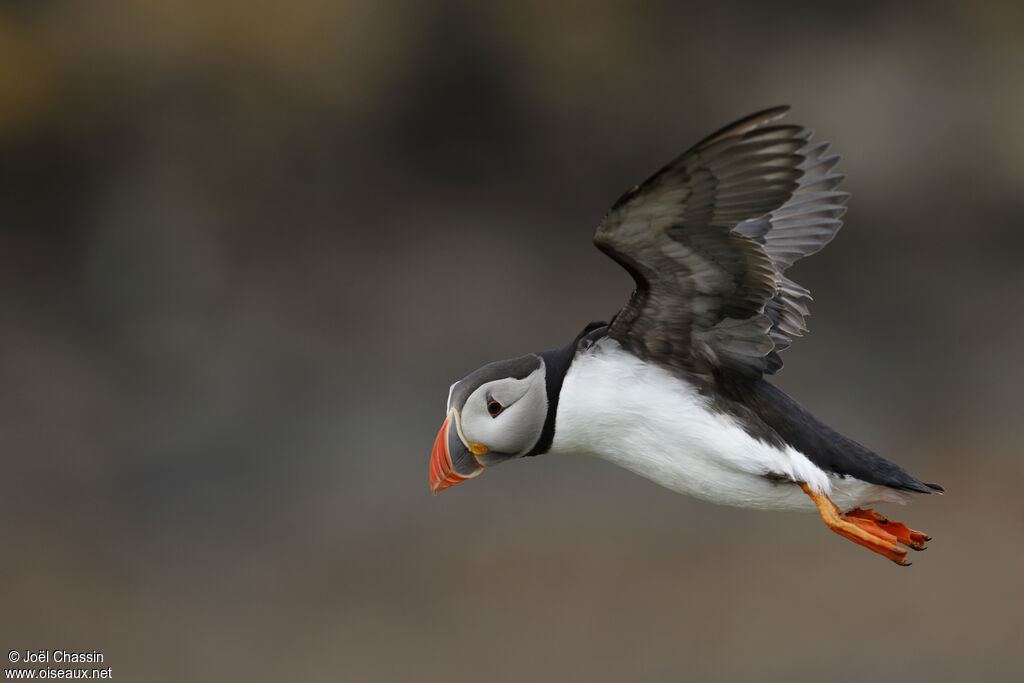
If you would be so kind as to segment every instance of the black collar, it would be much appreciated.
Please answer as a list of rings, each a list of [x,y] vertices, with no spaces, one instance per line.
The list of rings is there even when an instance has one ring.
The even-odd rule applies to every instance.
[[[544,360],[547,401],[547,414],[540,438],[526,456],[533,456],[545,453],[550,448],[554,438],[556,417],[560,393],[567,372],[577,352],[581,346],[585,349],[607,333],[607,322],[592,322],[568,345],[552,350],[536,352]]]

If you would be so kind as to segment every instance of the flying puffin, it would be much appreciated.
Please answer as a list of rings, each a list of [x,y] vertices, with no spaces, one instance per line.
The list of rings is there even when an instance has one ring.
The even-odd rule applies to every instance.
[[[880,502],[905,502],[914,494],[942,493],[941,486],[921,482],[898,466],[830,428],[764,378],[783,367],[779,353],[804,332],[810,292],[784,274],[794,262],[823,248],[838,232],[848,193],[836,189],[844,176],[831,172],[839,157],[826,154],[827,143],[810,143],[811,133],[800,126],[775,123],[789,110],[783,106],[755,113],[712,134],[618,199],[597,228],[594,241],[598,248],[625,268],[636,282],[631,298],[609,323],[591,323],[567,346],[486,364],[450,387],[446,418],[431,450],[430,481],[434,494],[508,460],[544,454],[583,454],[601,457],[668,488],[710,502],[766,510],[817,510],[829,529],[903,566],[909,549],[922,550],[930,537],[862,506]]]

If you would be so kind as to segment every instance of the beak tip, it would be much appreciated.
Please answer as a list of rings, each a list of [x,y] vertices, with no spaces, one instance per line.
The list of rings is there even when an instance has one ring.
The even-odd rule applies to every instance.
[[[446,477],[440,477],[435,480],[432,477],[431,488],[431,492],[432,496],[437,496],[444,490],[457,483],[463,480],[459,475],[450,474]]]

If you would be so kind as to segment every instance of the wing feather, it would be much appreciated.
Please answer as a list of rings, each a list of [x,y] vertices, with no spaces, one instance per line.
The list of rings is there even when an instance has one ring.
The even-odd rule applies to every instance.
[[[830,173],[839,157],[826,155],[827,143],[809,143],[810,131],[795,125],[774,124],[789,108],[779,107],[756,113],[714,133],[625,194],[613,206],[596,230],[595,245],[626,268],[637,284],[634,293],[609,327],[609,334],[637,355],[682,372],[708,374],[723,366],[753,377],[782,367],[777,353],[804,332],[810,292],[783,275],[793,262],[821,249],[839,230],[847,194],[836,189],[844,176]]]

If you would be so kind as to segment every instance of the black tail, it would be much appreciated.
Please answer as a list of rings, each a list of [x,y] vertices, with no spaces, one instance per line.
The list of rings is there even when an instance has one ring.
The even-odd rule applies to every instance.
[[[921,482],[896,465],[862,445],[840,434],[820,421],[786,394],[765,380],[754,383],[752,392],[747,394],[745,403],[786,442],[805,455],[816,465],[827,472],[853,477],[871,483],[926,494],[944,492],[940,485]]]

